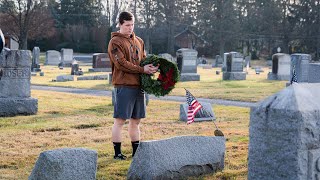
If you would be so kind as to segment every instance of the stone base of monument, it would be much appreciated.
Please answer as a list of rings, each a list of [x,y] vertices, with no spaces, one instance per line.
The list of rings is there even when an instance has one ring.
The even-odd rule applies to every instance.
[[[98,156],[96,151],[82,148],[64,148],[60,149],[45,151],[41,153],[30,176],[29,175],[29,180],[38,180],[42,179],[51,180],[61,180],[65,179],[65,180],[69,179],[80,180],[96,180],[97,160]]]
[[[200,75],[195,73],[182,73],[180,76],[180,81],[200,81]]]
[[[290,79],[290,75],[278,75],[271,72],[269,72],[267,78],[269,80],[281,80],[279,81],[285,80],[289,80]]]
[[[111,68],[91,68],[87,71],[92,72],[111,72]]]
[[[210,103],[204,102],[200,102],[200,103],[203,107],[199,110],[195,116],[194,120],[195,122],[208,121],[216,120],[215,115],[212,109],[212,105]],[[180,114],[179,119],[182,121],[187,121],[188,105],[188,104],[184,103],[186,104],[180,104]]]
[[[0,98],[0,116],[3,117],[7,117],[19,115],[32,115],[37,113],[38,111],[38,100],[34,98],[28,97],[30,98]]]
[[[77,80],[107,80],[109,75],[97,75],[93,76],[87,76],[77,77]]]
[[[133,159],[126,178],[130,180],[141,179],[185,179],[190,176],[199,176],[205,174],[217,172],[219,170],[223,170],[224,166],[225,142],[225,137],[193,136],[180,136],[162,140],[141,142]]]
[[[33,67],[32,72],[41,72],[41,69],[39,68],[34,68]]]
[[[223,80],[246,80],[246,73],[244,72],[223,72]]]

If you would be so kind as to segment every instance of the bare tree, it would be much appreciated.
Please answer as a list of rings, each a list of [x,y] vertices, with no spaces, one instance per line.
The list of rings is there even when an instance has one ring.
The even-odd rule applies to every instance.
[[[51,16],[46,9],[46,3],[37,1],[29,0],[2,0],[0,4],[1,17],[0,24],[2,28],[3,26],[4,31],[8,32],[17,37],[19,42],[19,49],[27,49],[27,41],[29,37],[34,38],[38,36],[48,36],[53,34],[54,32],[53,26],[54,22]]]

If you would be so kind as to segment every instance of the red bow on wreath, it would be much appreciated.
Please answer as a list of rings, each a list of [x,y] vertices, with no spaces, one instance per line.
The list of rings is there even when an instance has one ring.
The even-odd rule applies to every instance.
[[[172,68],[164,75],[163,75],[160,73],[157,80],[160,80],[162,82],[162,86],[164,90],[168,90],[171,87],[175,85],[175,81],[174,83],[173,78],[174,69]]]

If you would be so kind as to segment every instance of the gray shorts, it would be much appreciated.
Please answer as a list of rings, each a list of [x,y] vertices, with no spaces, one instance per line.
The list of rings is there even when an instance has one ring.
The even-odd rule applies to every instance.
[[[115,89],[115,95],[114,114],[113,118],[129,119],[131,118],[136,119],[145,118],[146,114],[146,107],[145,96],[144,92],[140,89],[136,88],[122,87],[113,88]]]

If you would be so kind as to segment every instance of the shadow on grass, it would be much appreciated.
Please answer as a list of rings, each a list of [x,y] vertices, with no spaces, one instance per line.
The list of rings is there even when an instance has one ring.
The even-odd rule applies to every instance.
[[[94,124],[83,124],[72,126],[72,128],[79,129],[85,129],[92,128],[101,127],[101,125],[99,124],[92,123]]]

